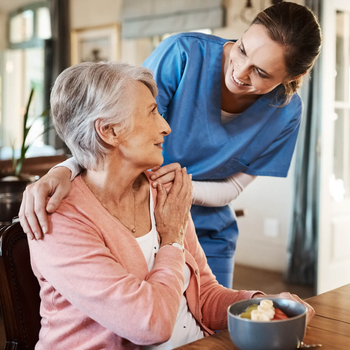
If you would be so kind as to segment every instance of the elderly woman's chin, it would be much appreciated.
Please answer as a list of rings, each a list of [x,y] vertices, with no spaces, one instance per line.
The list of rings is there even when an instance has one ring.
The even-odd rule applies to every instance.
[[[150,156],[148,160],[149,162],[147,169],[153,168],[157,166],[161,166],[163,164],[164,160],[162,153],[162,147],[160,146],[154,146],[157,148],[152,157]]]
[[[137,169],[142,169],[142,171],[160,166],[164,163],[164,160],[162,152],[162,148],[159,146],[154,146],[156,147],[154,151],[145,153],[141,148],[137,154],[138,155],[133,155],[129,154],[129,158],[134,167],[139,168]]]

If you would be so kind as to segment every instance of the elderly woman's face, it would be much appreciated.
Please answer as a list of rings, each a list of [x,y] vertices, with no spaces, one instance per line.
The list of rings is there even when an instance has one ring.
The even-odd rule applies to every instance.
[[[137,167],[148,169],[152,167],[161,165],[163,162],[162,149],[162,145],[164,141],[164,136],[168,135],[171,131],[170,127],[163,117],[158,112],[156,102],[150,90],[142,82],[136,82],[128,94],[129,102],[133,104],[133,109],[134,127],[132,131],[119,140],[119,148],[125,158],[132,161]]]
[[[283,82],[288,80],[288,76],[285,64],[284,48],[279,44],[272,40],[269,35],[266,28],[263,25],[253,24],[232,47],[229,54],[229,62],[225,74],[225,84],[228,90],[234,94],[249,95],[260,95],[268,93]]]

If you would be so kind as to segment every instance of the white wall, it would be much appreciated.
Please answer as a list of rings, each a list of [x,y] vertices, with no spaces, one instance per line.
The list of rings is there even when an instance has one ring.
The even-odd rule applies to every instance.
[[[252,0],[253,8],[245,12],[244,9],[247,1],[241,0],[224,0],[223,2],[225,6],[226,12],[226,27],[224,28],[214,29],[213,34],[227,39],[238,39],[248,27],[250,22],[251,22],[259,11],[264,10],[261,6],[263,2],[259,0]],[[242,12],[246,14],[245,18],[249,21],[244,22],[241,17]],[[266,7],[270,5],[270,1],[265,1]]]
[[[287,178],[259,177],[250,184],[236,200],[232,202],[231,206],[235,209],[244,209],[246,212],[246,216],[238,218],[239,235],[236,252],[235,262],[244,265],[282,272],[286,270],[288,237],[292,211],[294,176],[294,163],[293,161]],[[269,235],[276,235],[274,238]]]
[[[3,11],[0,8],[0,49],[1,51],[7,48],[7,14]]]
[[[251,21],[254,19],[258,12],[271,5],[271,0],[252,0],[251,3],[254,6],[250,9],[246,10],[245,6],[248,2],[245,0],[222,0],[226,10],[226,27],[224,28],[214,29],[213,34],[227,39],[235,39],[239,38],[248,27]],[[287,0],[289,1],[301,4],[304,4],[304,0]],[[245,18],[245,22],[241,17]]]
[[[84,28],[111,24],[119,22],[120,10],[121,10],[122,0],[71,0],[70,3],[71,17],[70,15],[71,27],[73,29]]]
[[[71,0],[71,28],[75,29],[106,25],[116,23],[120,23],[120,14],[121,12],[122,0]],[[135,65],[140,65],[149,55],[152,51],[152,46],[149,38],[143,38],[145,39],[131,40],[121,40],[121,56],[120,60]]]

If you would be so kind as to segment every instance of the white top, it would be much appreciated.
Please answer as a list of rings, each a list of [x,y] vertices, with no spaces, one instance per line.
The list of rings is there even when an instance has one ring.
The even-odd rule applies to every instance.
[[[203,331],[201,330],[191,312],[189,311],[187,301],[183,293],[181,301],[174,328],[171,337],[167,342],[153,346],[144,346],[144,349],[151,350],[155,349],[160,350],[165,350],[172,349],[204,337]],[[143,236],[136,238],[145,257],[149,272],[153,267],[156,254],[159,249],[158,234],[156,229],[152,193],[150,190],[150,212],[152,227],[150,232]],[[191,273],[186,263],[185,265],[184,272],[185,281],[183,292],[185,292],[189,284]]]
[[[236,114],[225,112],[227,111],[221,110],[221,122],[222,124],[226,124],[230,122],[233,118],[234,119],[240,115],[240,113],[234,113]]]

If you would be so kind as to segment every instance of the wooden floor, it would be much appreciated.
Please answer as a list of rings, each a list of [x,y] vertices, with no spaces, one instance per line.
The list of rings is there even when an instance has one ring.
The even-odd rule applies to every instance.
[[[235,265],[235,268],[233,284],[233,289],[260,290],[269,294],[276,294],[284,291],[288,291],[299,296],[304,299],[314,296],[313,289],[309,287],[290,285],[283,282],[283,277],[281,273],[274,272],[252,268],[240,265]],[[0,312],[0,349],[5,348],[5,343],[6,343],[2,316]]]
[[[315,295],[313,288],[309,287],[288,284],[283,281],[283,274],[281,273],[270,271],[253,268],[236,264],[234,270],[233,289],[242,290],[240,289],[251,290],[260,290],[268,294],[274,294],[287,291],[293,294],[296,294],[303,299],[306,299]]]

